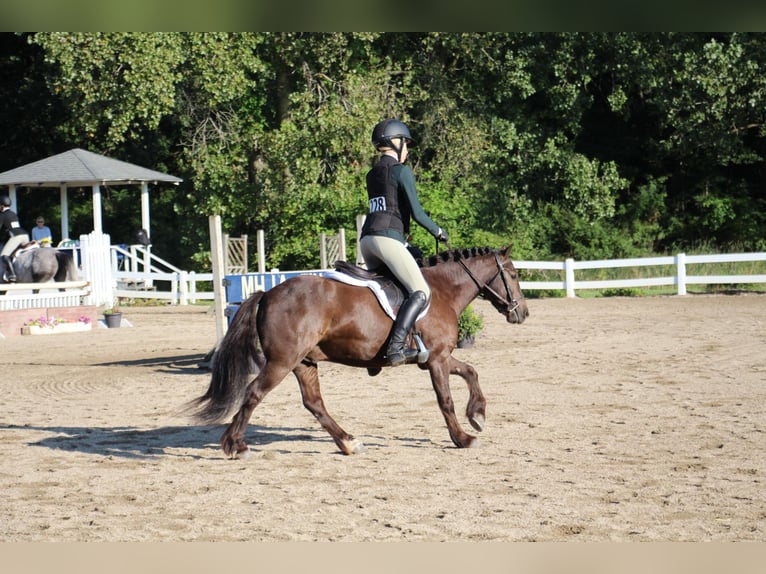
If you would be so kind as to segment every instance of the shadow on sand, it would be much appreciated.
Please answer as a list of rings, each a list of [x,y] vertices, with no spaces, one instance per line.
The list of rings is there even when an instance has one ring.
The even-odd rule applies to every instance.
[[[0,430],[41,431],[54,435],[27,444],[57,450],[77,452],[130,459],[149,459],[175,457],[198,459],[224,457],[217,442],[225,427],[221,425],[211,426],[168,426],[152,429],[141,429],[130,427],[80,427],[17,425],[0,425]],[[293,428],[267,428],[250,425],[247,439],[252,447],[283,442],[317,441],[317,452],[321,452],[332,440],[319,429]]]

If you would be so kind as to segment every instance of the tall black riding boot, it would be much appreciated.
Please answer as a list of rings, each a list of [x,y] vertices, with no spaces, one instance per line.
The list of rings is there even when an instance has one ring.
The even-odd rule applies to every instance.
[[[3,255],[2,258],[5,265],[5,269],[6,279],[9,283],[16,282],[17,279],[13,265],[11,257],[7,255]]]
[[[426,295],[421,291],[416,291],[402,304],[393,327],[387,349],[386,356],[387,364],[391,366],[397,366],[409,361],[418,356],[418,350],[409,348],[405,349],[405,340],[416,321],[417,317],[426,303]]]

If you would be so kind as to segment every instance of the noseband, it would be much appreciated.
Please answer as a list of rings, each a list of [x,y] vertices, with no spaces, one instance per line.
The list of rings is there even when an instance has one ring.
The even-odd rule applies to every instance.
[[[504,266],[501,262],[496,250],[494,254],[497,267],[497,271],[493,277],[486,283],[480,282],[465,263],[462,257],[458,260],[478,288],[480,295],[489,300],[495,308],[507,317],[513,312],[516,316],[517,321],[522,321],[517,310],[520,304],[521,300],[517,300],[513,297]],[[497,277],[499,274],[505,288],[505,297],[498,293],[489,286]]]

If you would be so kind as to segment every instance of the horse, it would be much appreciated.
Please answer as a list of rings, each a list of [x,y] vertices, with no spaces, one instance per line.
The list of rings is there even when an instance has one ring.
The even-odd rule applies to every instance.
[[[18,283],[40,283],[47,282],[52,279],[57,282],[77,279],[78,275],[77,269],[71,252],[54,248],[43,248],[35,247],[22,250],[16,256],[13,263]],[[5,264],[0,257],[0,282],[7,283],[5,279]]]
[[[384,356],[392,322],[370,289],[314,275],[303,275],[291,278],[266,292],[254,292],[239,308],[213,356],[210,383],[205,394],[187,403],[185,410],[197,421],[209,424],[223,421],[233,414],[233,419],[219,440],[223,451],[229,458],[247,458],[251,452],[243,437],[254,408],[292,371],[298,381],[304,406],[330,435],[342,453],[348,455],[364,452],[365,446],[337,424],[325,408],[319,385],[318,362],[328,361],[355,367],[367,367],[371,376],[385,365]],[[459,448],[477,446],[477,438],[463,431],[457,420],[449,386],[449,375],[463,377],[469,389],[466,417],[476,432],[484,430],[486,401],[480,389],[475,368],[453,357],[452,352],[457,344],[458,318],[467,305],[480,295],[490,301],[509,323],[520,324],[530,315],[508,247],[500,250],[486,248],[450,249],[421,262],[422,273],[433,291],[428,312],[416,322],[415,328],[430,351],[426,361],[417,365],[428,372],[452,442]]]

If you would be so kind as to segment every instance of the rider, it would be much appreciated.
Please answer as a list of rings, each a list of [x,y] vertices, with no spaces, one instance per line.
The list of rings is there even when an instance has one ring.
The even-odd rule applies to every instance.
[[[430,300],[431,291],[417,263],[406,247],[406,238],[410,231],[410,217],[431,233],[437,240],[447,242],[448,234],[425,213],[418,199],[413,171],[404,164],[408,155],[408,146],[413,143],[408,126],[397,119],[387,119],[377,124],[372,131],[372,143],[381,156],[367,175],[367,189],[369,204],[369,213],[361,231],[360,250],[368,269],[375,270],[385,265],[406,289],[407,298],[401,306],[392,330],[385,357],[388,365],[398,366],[417,356],[418,350],[405,348],[405,340],[421,311]]]
[[[0,252],[0,256],[5,264],[6,272],[6,278],[8,282],[16,282],[16,276],[11,256],[18,247],[30,241],[27,231],[20,226],[19,219],[16,213],[10,209],[11,201],[8,195],[0,196],[0,237],[7,234],[8,238]]]

